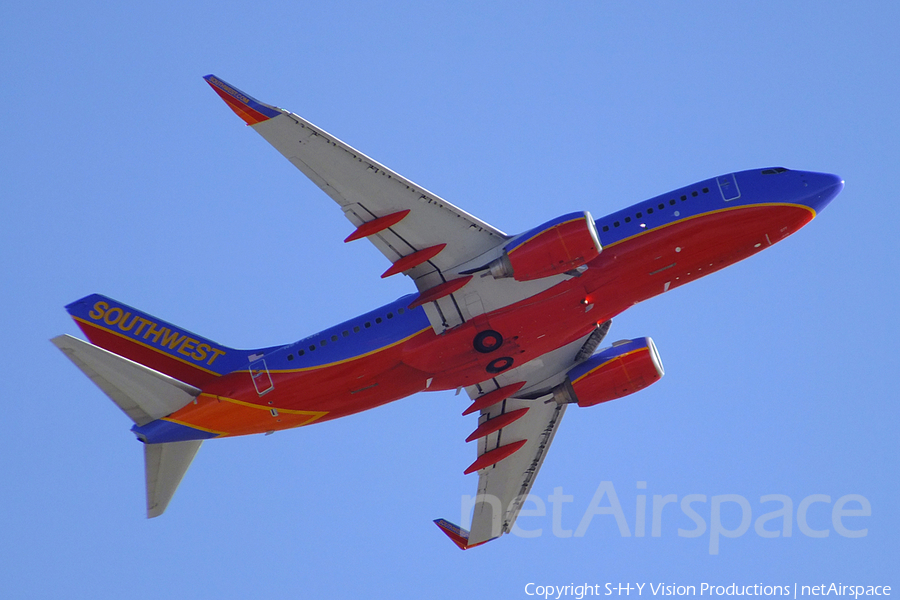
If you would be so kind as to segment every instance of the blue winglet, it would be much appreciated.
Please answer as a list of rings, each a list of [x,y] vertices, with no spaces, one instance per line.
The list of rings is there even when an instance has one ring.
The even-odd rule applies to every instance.
[[[239,116],[249,125],[254,125],[272,118],[281,114],[281,110],[276,107],[263,103],[225,82],[214,75],[210,74],[203,77],[207,82],[235,113]]]

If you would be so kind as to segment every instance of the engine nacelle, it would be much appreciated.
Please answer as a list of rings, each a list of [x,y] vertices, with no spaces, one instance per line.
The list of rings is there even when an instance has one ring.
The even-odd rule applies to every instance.
[[[591,406],[626,396],[641,390],[661,379],[664,374],[664,369],[656,347],[651,338],[645,337],[617,342],[611,347],[601,351],[568,372],[565,382],[553,390],[555,400],[560,404],[576,403],[581,407]]]
[[[496,278],[512,277],[518,281],[529,281],[567,272],[582,266],[599,255],[602,249],[595,224],[589,212],[564,214],[519,236],[504,247],[504,256],[493,261],[489,266],[491,274]]]

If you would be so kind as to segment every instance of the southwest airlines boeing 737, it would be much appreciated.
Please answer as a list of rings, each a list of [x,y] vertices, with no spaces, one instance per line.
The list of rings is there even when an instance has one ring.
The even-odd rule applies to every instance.
[[[204,439],[272,432],[317,423],[363,411],[419,392],[465,389],[473,403],[462,414],[479,413],[477,425],[466,441],[475,443],[477,457],[464,471],[478,474],[478,499],[469,531],[442,519],[435,522],[463,550],[509,533],[570,403],[589,407],[637,392],[660,379],[665,370],[650,337],[622,340],[597,351],[614,317],[631,306],[740,261],[780,241],[810,222],[841,190],[844,182],[835,175],[771,167],[716,176],[639,203],[596,220],[587,211],[565,214],[517,235],[508,235],[391,170],[295,114],[258,101],[211,74],[204,79],[223,100],[242,119],[336,202],[353,227],[344,242],[367,239],[392,263],[381,277],[403,273],[415,282],[416,292],[311,336],[286,345],[244,350],[229,348],[105,296],[93,294],[65,307],[91,343],[64,334],[51,340],[135,422],[132,430],[144,446],[148,518],[163,512]]]

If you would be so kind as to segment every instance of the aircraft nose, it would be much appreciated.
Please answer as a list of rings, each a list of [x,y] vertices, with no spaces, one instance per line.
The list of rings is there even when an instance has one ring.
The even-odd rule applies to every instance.
[[[844,187],[844,181],[837,175],[825,173],[815,173],[809,172],[803,177],[804,183],[809,189],[809,193],[806,199],[806,204],[816,211],[817,214],[829,204],[833,198],[837,196]]]

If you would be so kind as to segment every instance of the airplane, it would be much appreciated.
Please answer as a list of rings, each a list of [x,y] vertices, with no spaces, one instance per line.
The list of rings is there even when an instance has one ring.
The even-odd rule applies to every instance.
[[[741,171],[710,178],[635,204],[596,220],[586,211],[567,213],[517,235],[506,234],[402,176],[292,112],[259,101],[211,74],[205,80],[233,111],[336,202],[353,227],[345,242],[367,239],[391,262],[381,277],[403,273],[414,281],[416,292],[290,344],[245,350],[227,347],[110,298],[94,293],[65,307],[90,342],[65,334],[51,341],[134,421],[132,430],[144,447],[148,519],[163,514],[203,440],[278,431],[343,417],[421,392],[465,389],[472,402],[462,415],[478,413],[477,426],[465,442],[476,442],[476,459],[463,472],[478,474],[476,505],[469,530],[441,518],[434,522],[460,549],[472,548],[510,532],[570,403],[586,408],[632,394],[658,381],[665,373],[659,353],[651,337],[626,338],[598,351],[613,318],[633,305],[686,284],[764,250],[805,226],[842,190],[844,182],[835,175],[773,167]]]

